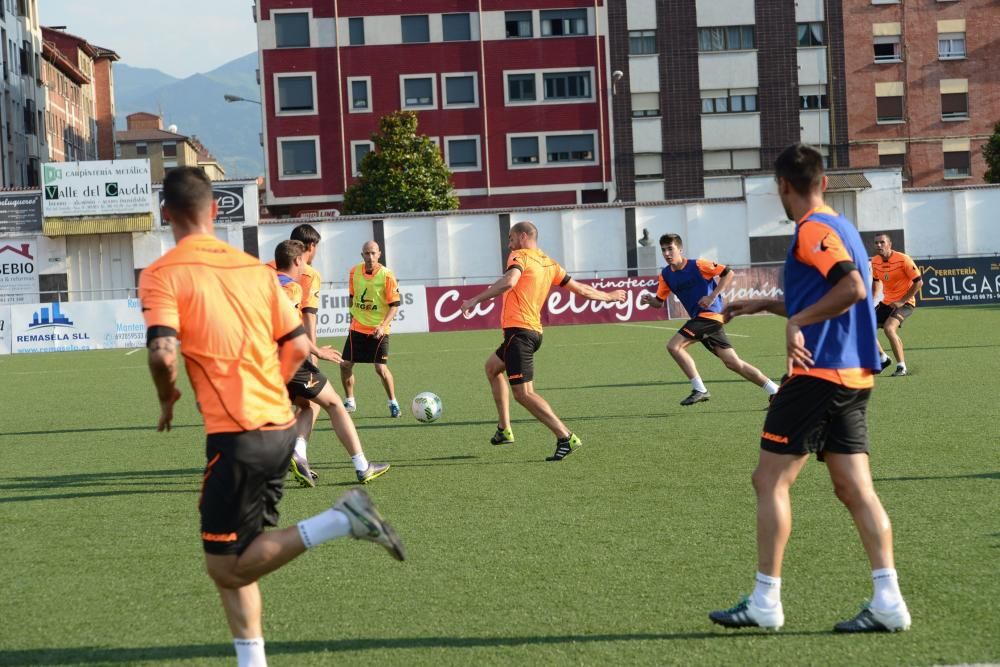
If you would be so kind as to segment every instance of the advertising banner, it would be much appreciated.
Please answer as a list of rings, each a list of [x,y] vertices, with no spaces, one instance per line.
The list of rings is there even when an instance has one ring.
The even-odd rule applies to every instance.
[[[346,337],[350,324],[350,300],[348,288],[321,291],[317,327],[317,337]],[[391,333],[412,333],[428,331],[428,314],[426,288],[421,286],[400,286],[401,306],[392,323]]]
[[[38,300],[39,285],[38,270],[36,262],[36,244],[32,241],[0,239],[0,303],[12,304],[17,303],[30,303]]]
[[[687,314],[682,305],[672,295],[668,300],[664,311],[640,302],[642,292],[656,293],[658,276],[642,277],[590,279],[578,281],[603,291],[623,289],[629,294],[624,303],[588,301],[564,289],[554,288],[550,291],[542,313],[542,325],[586,324],[654,321],[666,319],[687,319]],[[461,303],[485,289],[485,284],[450,287],[427,287],[428,323],[431,331],[449,331],[491,328],[500,328],[501,297],[478,304],[470,317],[466,318],[461,312]],[[734,281],[723,295],[725,299],[768,298],[782,298],[780,267],[756,267],[749,269],[736,269]]]
[[[218,205],[218,214],[215,220],[215,224],[236,223],[246,223],[244,195],[244,188],[240,185],[231,186],[213,185],[213,196]],[[154,213],[154,218],[157,225],[166,226],[170,224],[161,217],[160,210],[163,200],[162,186],[154,186],[155,199],[157,203]]]
[[[142,159],[129,160],[47,163],[42,165],[42,207],[44,217],[112,215],[132,213],[152,213],[153,207],[150,166],[148,160]]]
[[[4,306],[0,305],[0,354],[11,354],[11,319],[10,321],[11,309],[9,306]]]
[[[923,285],[917,295],[917,306],[944,306],[990,304],[1000,304],[1000,257],[985,257],[983,258],[951,259],[937,259],[917,261],[917,267],[923,279]]]
[[[37,233],[42,232],[42,217],[41,194],[37,192],[20,192],[16,193],[0,193],[0,233],[12,233],[16,234]]]
[[[12,353],[73,351],[135,347],[145,345],[145,329],[138,299],[21,305],[10,306]]]

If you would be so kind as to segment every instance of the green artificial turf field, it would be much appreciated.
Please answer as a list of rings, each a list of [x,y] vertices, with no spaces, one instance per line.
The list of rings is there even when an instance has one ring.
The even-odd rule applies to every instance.
[[[490,447],[496,417],[481,365],[501,339],[497,331],[393,336],[392,363],[405,419],[389,420],[380,386],[371,368],[357,366],[359,411],[354,415],[369,458],[394,464],[368,491],[407,543],[409,561],[398,564],[375,545],[342,539],[319,547],[262,580],[268,657],[271,665],[723,665],[936,665],[1000,661],[1000,422],[1000,308],[920,309],[903,328],[911,377],[878,377],[869,413],[876,487],[894,523],[898,575],[913,616],[913,630],[895,635],[835,636],[832,624],[854,615],[871,590],[868,566],[848,513],[835,498],[824,466],[811,460],[793,490],[794,526],[782,576],[786,626],[778,633],[724,630],[708,622],[708,611],[733,605],[753,584],[755,501],[750,483],[766,401],[764,392],[729,372],[701,347],[691,348],[713,400],[685,409],[677,404],[691,389],[663,347],[680,322],[549,328],[536,362],[536,387],[585,444],[562,463],[544,463],[555,439],[516,404],[513,408],[516,445]],[[234,665],[233,649],[214,588],[203,570],[196,506],[203,459],[201,423],[185,378],[173,432],[154,432],[158,409],[143,352],[112,351],[0,357],[0,508],[3,542],[0,576],[0,665]],[[309,445],[310,461],[322,477],[314,491],[289,485],[281,506],[283,526],[324,509],[353,484],[354,470],[323,416]],[[783,366],[783,319],[740,318],[727,327],[740,356],[777,379]],[[444,399],[444,418],[422,426],[407,413],[410,396],[432,390]]]

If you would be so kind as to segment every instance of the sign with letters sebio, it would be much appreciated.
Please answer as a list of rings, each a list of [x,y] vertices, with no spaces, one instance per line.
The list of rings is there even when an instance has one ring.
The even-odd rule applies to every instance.
[[[36,244],[31,240],[0,239],[0,302],[9,304],[34,302],[38,298],[39,286],[38,269],[36,261]]]
[[[42,164],[42,211],[44,217],[63,217],[113,215],[136,213],[152,213],[153,207],[150,166],[148,160],[142,159],[127,160],[50,163]]]

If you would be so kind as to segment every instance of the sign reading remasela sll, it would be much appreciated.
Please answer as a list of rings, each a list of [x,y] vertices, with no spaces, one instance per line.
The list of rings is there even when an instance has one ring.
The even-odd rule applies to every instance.
[[[153,207],[150,165],[147,159],[128,160],[50,163],[42,165],[43,196],[42,201],[43,217],[58,217],[125,214],[132,213],[152,213]]]

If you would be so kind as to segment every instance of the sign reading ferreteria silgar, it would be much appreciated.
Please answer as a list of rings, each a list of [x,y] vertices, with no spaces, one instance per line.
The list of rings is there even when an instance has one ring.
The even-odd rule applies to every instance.
[[[916,261],[917,267],[923,280],[923,284],[917,295],[917,306],[942,306],[988,304],[1000,304],[1000,256],[950,259],[931,259]]]
[[[148,160],[142,159],[125,160],[54,163],[42,164],[42,213],[44,217],[101,216],[140,213],[152,213],[153,207],[150,164]]]

